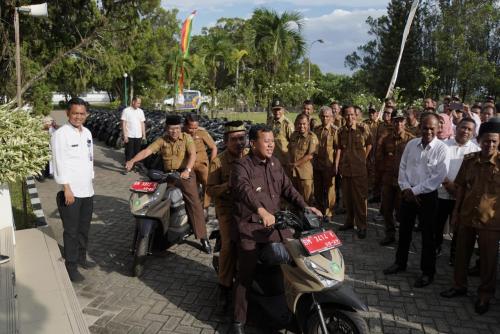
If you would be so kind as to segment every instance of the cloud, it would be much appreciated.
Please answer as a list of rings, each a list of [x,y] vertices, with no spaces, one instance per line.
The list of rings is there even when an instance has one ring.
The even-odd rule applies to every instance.
[[[334,0],[330,1],[320,0],[233,0],[229,3],[234,6],[245,5],[257,6],[262,5],[272,6],[279,5],[288,5],[306,7],[315,6],[358,9],[383,7],[387,6],[387,0]],[[169,9],[176,8],[182,11],[192,11],[196,9],[201,10],[213,8],[228,7],[228,0],[184,0],[180,2],[177,0],[161,0],[162,7]]]
[[[365,22],[368,16],[376,18],[386,14],[386,9],[381,9],[355,10],[351,11],[340,9],[336,9],[332,13],[316,17],[310,17],[306,18],[306,25],[305,34],[309,41],[309,45],[313,41],[320,39],[325,39],[325,44],[315,43],[311,50],[311,61],[319,66],[323,73],[329,72],[337,74],[348,74],[352,71],[344,67],[344,60],[346,56],[356,50],[359,45],[363,45],[373,38],[368,33],[369,27]]]

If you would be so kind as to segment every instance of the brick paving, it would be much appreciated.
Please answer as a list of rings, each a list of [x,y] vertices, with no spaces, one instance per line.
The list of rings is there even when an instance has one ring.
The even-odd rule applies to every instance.
[[[128,199],[130,194],[128,189],[133,180],[146,178],[137,174],[121,175],[124,153],[107,147],[103,143],[95,142],[94,214],[89,239],[89,256],[100,265],[94,270],[81,270],[87,278],[85,285],[73,285],[78,297],[91,333],[165,334],[170,333],[227,333],[230,325],[230,311],[225,315],[218,314],[216,309],[217,279],[211,264],[212,256],[203,253],[195,247],[198,243],[192,237],[185,243],[148,258],[145,271],[141,278],[131,277],[132,258],[130,251],[134,229],[133,218],[129,211]],[[453,269],[447,264],[450,240],[446,239],[443,249],[444,255],[437,259],[437,272],[434,283],[423,289],[414,288],[413,284],[420,275],[419,264],[420,236],[415,232],[407,271],[394,276],[384,276],[382,270],[394,262],[395,247],[379,247],[378,242],[384,238],[383,223],[375,223],[372,219],[379,206],[370,206],[367,239],[361,240],[357,239],[356,230],[337,233],[344,245],[341,249],[346,261],[346,284],[369,306],[369,312],[362,313],[369,325],[371,333],[452,333],[473,334],[500,333],[500,291],[491,302],[490,310],[485,316],[478,316],[474,311],[478,278],[471,278],[468,296],[447,300],[438,296],[440,292],[450,287]],[[54,230],[57,241],[62,247],[62,228],[55,202],[55,195],[58,188],[54,181],[48,180],[43,184],[36,183],[47,222]],[[273,328],[272,321],[255,306],[250,306],[247,333],[279,333],[279,329]],[[335,230],[342,224],[344,216],[339,216],[328,226]],[[209,232],[217,225],[212,208],[210,212]]]

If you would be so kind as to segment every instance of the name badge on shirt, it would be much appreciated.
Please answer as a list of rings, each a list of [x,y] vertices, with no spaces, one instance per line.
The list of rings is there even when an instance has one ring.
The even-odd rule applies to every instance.
[[[75,145],[71,145],[71,147],[78,147],[80,145],[77,144],[73,144]]]

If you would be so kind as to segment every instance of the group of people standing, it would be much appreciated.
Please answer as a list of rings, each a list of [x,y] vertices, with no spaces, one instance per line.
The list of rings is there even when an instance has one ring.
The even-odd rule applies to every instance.
[[[287,208],[299,214],[308,208],[328,223],[335,214],[348,214],[339,231],[349,231],[356,223],[358,239],[367,237],[367,202],[382,202],[378,219],[384,219],[386,237],[379,243],[383,247],[397,242],[396,261],[383,272],[388,275],[406,270],[410,245],[417,217],[422,235],[421,276],[415,283],[415,287],[425,287],[434,280],[436,257],[442,254],[443,230],[448,218],[454,233],[449,263],[455,266],[453,287],[441,295],[448,298],[465,294],[467,290],[467,271],[477,235],[481,252],[481,284],[478,289],[477,314],[486,313],[495,290],[500,224],[497,207],[500,190],[500,157],[497,150],[500,137],[500,124],[496,122],[496,107],[488,101],[470,108],[449,96],[441,109],[433,99],[425,99],[422,111],[412,108],[407,110],[397,109],[392,98],[386,99],[381,121],[376,106],[369,106],[369,119],[363,122],[361,108],[336,102],[319,109],[319,122],[312,117],[313,101],[304,101],[302,111],[293,122],[285,117],[285,109],[282,99],[272,101],[272,115],[265,124],[253,125],[248,133],[241,121],[227,122],[224,128],[225,152],[218,154],[215,144],[206,130],[199,128],[199,118],[194,114],[188,114],[184,121],[178,116],[167,116],[165,134],[139,153],[136,144],[128,137],[127,170],[133,169],[135,163],[161,150],[165,172],[180,172],[181,179],[174,183],[183,193],[189,219],[204,251],[209,254],[212,250],[207,237],[204,211],[213,199],[222,239],[219,264],[219,310],[224,313],[230,304],[230,291],[233,290],[233,333],[244,333],[247,307],[246,293],[251,285],[260,250],[266,243],[279,241],[276,231],[268,228],[274,224],[274,213]],[[56,180],[64,190],[58,194],[58,205],[65,230],[64,235],[67,269],[73,282],[82,282],[84,278],[76,269],[77,263],[86,268],[96,265],[86,259],[86,246],[90,221],[93,170],[83,176],[75,170],[77,164],[93,167],[92,136],[82,125],[86,114],[85,105],[73,98],[68,105],[69,123],[56,131],[53,140]],[[130,119],[145,122],[124,112],[124,135],[143,140],[145,134],[143,126],[129,128]],[[195,180],[203,186],[203,199],[199,198]],[[395,238],[399,226],[399,243]],[[342,189],[342,205],[338,200]],[[207,148],[211,149],[209,160]]]

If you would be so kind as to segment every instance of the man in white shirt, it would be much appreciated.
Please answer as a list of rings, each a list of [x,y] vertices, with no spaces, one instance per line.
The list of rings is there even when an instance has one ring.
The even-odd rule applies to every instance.
[[[87,113],[84,100],[77,98],[73,98],[68,103],[67,109],[68,123],[58,129],[52,137],[52,148],[55,180],[63,189],[57,193],[56,200],[64,230],[63,235],[65,258],[65,264],[71,281],[78,284],[83,282],[85,278],[77,269],[77,264],[86,269],[95,267],[97,263],[87,260],[87,248],[88,236],[93,210],[93,187],[92,180],[94,176],[92,135],[90,131],[82,125],[86,119]]]
[[[458,188],[454,181],[462,164],[465,155],[474,152],[480,151],[480,147],[469,140],[474,136],[476,124],[473,119],[468,117],[462,119],[456,128],[456,137],[450,139],[444,142],[449,147],[450,155],[450,162],[448,174],[438,189],[438,211],[436,223],[435,237],[436,253],[436,257],[442,256],[441,246],[443,242],[443,230],[449,217],[450,219],[456,202],[456,196]],[[454,231],[450,253],[449,264],[453,266],[455,258],[457,235]]]
[[[432,282],[435,274],[435,266],[436,262],[434,236],[438,201],[437,189],[441,184],[448,173],[450,158],[448,146],[436,138],[439,125],[439,115],[435,113],[423,113],[420,125],[422,137],[411,140],[407,145],[402,155],[399,171],[398,182],[402,191],[401,216],[399,239],[395,263],[383,271],[386,275],[406,270],[413,229],[415,225],[415,219],[418,215],[422,237],[422,251],[420,265],[423,274],[413,286],[420,288],[427,286]]]
[[[126,161],[129,161],[141,151],[141,141],[146,139],[145,118],[143,110],[139,108],[141,104],[141,98],[135,95],[132,99],[132,103],[130,107],[125,108],[122,112],[121,121],[122,119],[122,129],[124,138],[125,146]],[[130,171],[126,168],[124,172],[125,175]]]

